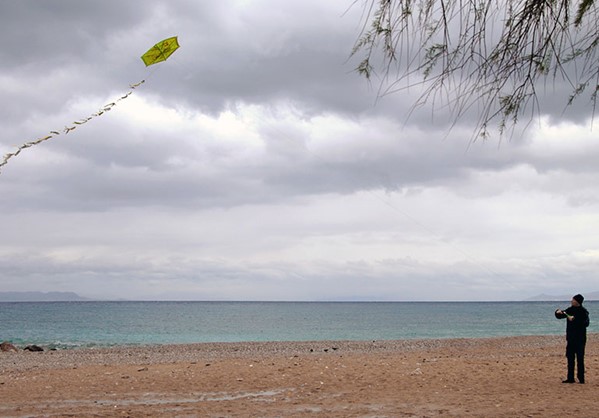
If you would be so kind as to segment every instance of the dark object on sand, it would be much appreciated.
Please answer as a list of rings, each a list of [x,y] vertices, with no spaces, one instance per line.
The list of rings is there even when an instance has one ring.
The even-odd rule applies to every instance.
[[[41,352],[45,350],[41,347],[36,345],[29,345],[25,347],[24,350],[34,352]]]
[[[0,345],[0,351],[4,352],[13,351],[18,351],[16,347],[12,344],[8,342],[2,342]]]

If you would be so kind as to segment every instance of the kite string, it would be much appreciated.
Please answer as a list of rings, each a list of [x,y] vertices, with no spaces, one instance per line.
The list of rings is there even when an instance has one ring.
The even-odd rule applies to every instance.
[[[9,160],[17,156],[25,149],[41,143],[62,134],[67,134],[75,129],[79,126],[84,124],[96,117],[98,117],[109,111],[121,101],[129,97],[137,87],[141,86],[148,79],[157,71],[159,67],[155,67],[146,78],[137,83],[130,85],[128,92],[113,102],[107,104],[102,107],[96,112],[85,118],[72,122],[70,126],[66,126],[61,130],[56,130],[50,131],[48,135],[41,137],[18,146],[16,151],[5,154],[0,163],[0,173],[3,166],[7,164]],[[170,54],[179,47],[176,36],[168,39],[163,42],[173,39],[175,40],[175,47]],[[148,65],[142,55],[142,60]],[[169,56],[164,56],[165,61]]]
[[[109,111],[121,101],[126,99],[133,93],[135,89],[144,84],[146,80],[144,79],[139,82],[129,86],[129,91],[114,101],[103,106],[96,112],[85,118],[74,121],[69,126],[65,126],[62,130],[56,130],[50,131],[48,135],[41,137],[18,146],[16,151],[5,154],[0,164],[0,174],[1,172],[1,168],[7,164],[9,160],[17,156],[25,149],[41,143],[62,134],[67,134],[75,129],[79,126],[85,124],[91,120],[104,114]]]

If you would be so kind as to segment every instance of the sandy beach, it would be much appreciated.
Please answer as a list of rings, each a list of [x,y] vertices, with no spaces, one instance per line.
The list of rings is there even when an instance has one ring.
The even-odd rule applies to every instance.
[[[555,336],[470,339],[353,342],[349,341],[242,343],[220,343],[33,352],[26,351],[0,352],[0,416],[19,417],[43,416],[220,417],[425,417],[447,416],[464,417],[596,417],[599,404],[596,391],[599,387],[599,337],[595,334],[589,336],[586,360],[587,384],[561,384],[566,372],[565,337]]]

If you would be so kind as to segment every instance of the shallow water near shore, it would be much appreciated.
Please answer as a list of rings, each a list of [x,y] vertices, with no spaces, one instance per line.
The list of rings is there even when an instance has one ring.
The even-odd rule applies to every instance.
[[[0,306],[0,340],[19,345],[36,344],[51,348],[102,347],[120,345],[201,343],[206,342],[235,342],[352,340],[356,341],[488,337],[531,335],[558,335],[564,333],[566,323],[555,319],[553,313],[556,308],[565,308],[569,304],[556,302],[2,302]],[[590,301],[585,303],[591,317],[589,332],[598,332],[594,319],[599,317],[599,302]]]

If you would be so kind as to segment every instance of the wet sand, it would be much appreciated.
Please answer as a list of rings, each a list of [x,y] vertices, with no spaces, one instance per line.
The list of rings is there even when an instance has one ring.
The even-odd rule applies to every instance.
[[[476,339],[384,341],[362,342],[341,341],[311,342],[227,343],[112,348],[34,352],[0,352],[0,416],[21,417],[39,416],[224,417],[494,417],[596,417],[599,404],[599,334],[591,334],[587,345],[586,366],[587,384],[561,384],[566,372],[565,336],[553,336]]]

